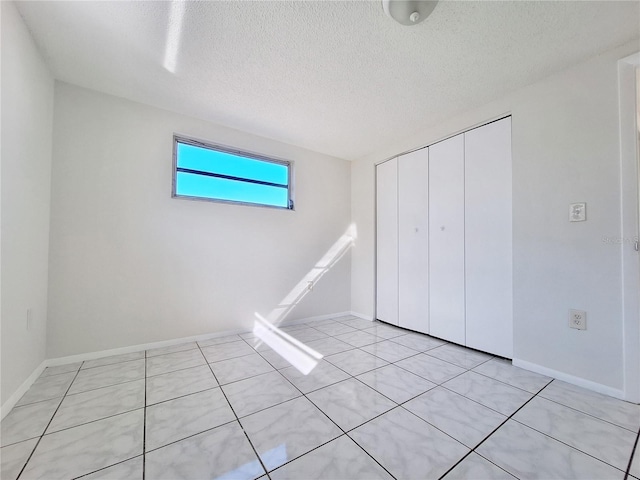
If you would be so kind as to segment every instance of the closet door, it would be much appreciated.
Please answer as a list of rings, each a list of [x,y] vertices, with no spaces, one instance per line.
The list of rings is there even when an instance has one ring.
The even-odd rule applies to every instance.
[[[398,160],[398,226],[399,248],[398,256],[399,274],[399,326],[424,333],[429,333],[429,318],[428,235],[428,164],[429,156],[427,147],[402,156]]]
[[[464,223],[464,139],[462,134],[429,147],[429,240],[430,334],[460,344],[465,345],[465,291],[464,243],[465,239]]]
[[[376,255],[376,315],[377,319],[393,324],[398,325],[398,160],[395,158],[376,166],[376,228],[377,232]]]
[[[506,118],[465,133],[465,217],[466,243],[465,248],[466,270],[466,346],[512,358],[513,354],[512,259],[512,173],[511,150],[511,118]]]

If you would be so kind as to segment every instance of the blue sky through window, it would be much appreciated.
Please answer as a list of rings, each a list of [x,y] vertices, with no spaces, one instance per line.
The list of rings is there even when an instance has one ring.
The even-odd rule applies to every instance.
[[[283,187],[271,186],[180,171],[176,171],[176,195],[250,203],[289,208],[289,193],[288,189],[289,169],[288,165],[259,160],[188,144],[178,142],[176,143],[177,169],[181,168],[283,185]]]

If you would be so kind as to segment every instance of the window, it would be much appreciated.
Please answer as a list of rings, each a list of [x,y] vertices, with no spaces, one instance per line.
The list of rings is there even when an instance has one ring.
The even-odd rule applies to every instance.
[[[173,196],[274,207],[278,208],[293,209],[293,203],[291,193],[291,163],[264,157],[174,135],[174,163]]]

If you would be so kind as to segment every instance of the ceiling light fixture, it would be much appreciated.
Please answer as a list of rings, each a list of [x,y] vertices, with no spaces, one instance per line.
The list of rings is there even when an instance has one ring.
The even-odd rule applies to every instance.
[[[410,26],[421,22],[429,16],[438,2],[431,0],[382,0],[383,10],[387,15],[402,25]]]

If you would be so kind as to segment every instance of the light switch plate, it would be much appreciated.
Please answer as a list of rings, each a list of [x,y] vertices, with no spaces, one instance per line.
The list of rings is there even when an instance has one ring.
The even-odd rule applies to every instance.
[[[586,221],[586,203],[573,203],[569,205],[569,222],[579,222]]]

